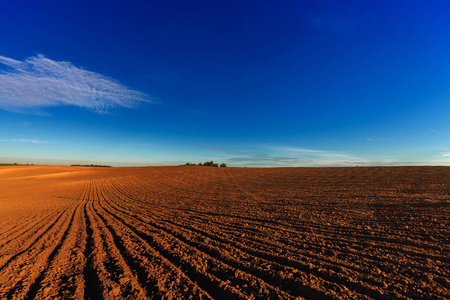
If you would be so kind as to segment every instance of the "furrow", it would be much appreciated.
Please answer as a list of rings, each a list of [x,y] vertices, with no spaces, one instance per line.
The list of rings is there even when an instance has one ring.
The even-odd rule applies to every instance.
[[[180,247],[173,245],[181,244],[185,244],[203,254],[203,260],[206,260],[208,267],[216,265],[218,269],[222,269],[222,274],[215,274],[216,276],[233,281],[242,289],[247,291],[250,295],[256,291],[260,293],[259,297],[264,298],[269,298],[275,293],[284,298],[289,298],[290,294],[294,296],[301,296],[312,297],[316,299],[323,299],[332,298],[325,292],[331,288],[339,288],[326,283],[326,287],[322,291],[314,289],[294,277],[291,272],[297,272],[292,268],[281,268],[288,276],[281,276],[277,273],[271,270],[264,270],[256,266],[265,265],[274,265],[274,261],[255,261],[255,255],[245,259],[246,255],[228,247],[231,241],[222,240],[223,244],[216,246],[211,246],[212,241],[208,239],[207,243],[196,242],[194,238],[183,235],[180,231],[183,228],[176,226],[177,230],[170,226],[159,225],[153,221],[145,220],[131,214],[127,214],[127,222],[123,218],[120,220],[128,226],[135,227],[127,224],[130,219],[136,219],[143,225],[155,227],[154,231],[163,233],[163,238],[171,237],[180,242],[172,244],[171,248]],[[155,240],[152,236],[145,233],[145,230],[141,229],[136,233],[142,235],[144,239]],[[307,281],[321,281],[317,278],[310,278],[307,274],[303,274],[308,278],[301,278]],[[113,214],[108,209],[104,208],[108,213]],[[233,259],[238,255],[241,259]],[[264,291],[265,288],[265,296],[261,295]],[[192,257],[192,251],[188,251]],[[242,286],[246,285],[248,288]]]
[[[41,233],[33,240],[29,243],[29,246],[13,255],[0,267],[0,272],[4,270],[8,265],[18,257],[23,254],[27,252],[39,242],[58,222],[61,218],[70,208],[70,207],[64,210],[50,225],[48,225],[46,229]]]
[[[146,299],[152,296],[142,287],[123,257],[120,252],[114,244],[114,240],[111,234],[106,228],[104,223],[96,214],[93,207],[93,204],[102,201],[100,190],[103,189],[103,181],[96,181],[93,201],[89,203],[89,210],[92,214],[94,220],[93,224],[94,236],[96,247],[96,254],[102,254],[100,255],[96,255],[98,263],[97,264],[99,273],[102,278],[103,285],[105,290],[109,290],[109,298],[114,299],[118,297],[125,299]]]
[[[87,236],[85,249],[84,251],[84,255],[86,259],[86,263],[83,271],[84,283],[85,283],[84,296],[83,296],[85,300],[90,299],[94,300],[96,299],[100,300],[103,299],[103,289],[98,275],[96,270],[94,266],[93,257],[94,245],[93,232],[90,218],[87,212],[87,201],[84,206],[84,215],[86,231]]]
[[[28,291],[25,296],[25,299],[34,299],[41,286],[41,282],[45,277],[50,266],[54,258],[58,253],[63,244],[64,243],[68,233],[72,226],[75,214],[80,204],[78,204],[75,208],[71,216],[69,223],[62,236],[53,250],[48,257],[44,265],[43,271],[38,276],[31,285]]]
[[[198,245],[192,242],[187,238],[170,230],[171,229],[160,226],[152,222],[145,221],[132,214],[121,212],[126,215],[125,219],[113,213],[105,207],[103,207],[104,210],[117,218],[120,218],[121,222],[130,227],[145,239],[149,240],[162,239],[173,245],[169,248],[186,248],[186,252],[190,253],[191,260],[197,258],[197,262],[206,266],[204,271],[220,278],[224,281],[230,281],[230,284],[239,285],[243,291],[250,295],[258,291],[261,297],[268,298],[276,294],[281,295],[285,298],[291,297],[265,281],[263,279],[253,275],[234,265],[230,265],[229,261],[217,259],[217,255],[212,256],[208,248],[201,249]],[[134,219],[138,221],[141,229],[137,229],[136,225],[131,225],[127,223]],[[156,233],[160,232],[163,237],[152,237]],[[155,229],[148,228],[150,226]],[[174,239],[174,241],[169,240]]]
[[[184,278],[190,282],[195,284],[213,298],[218,299],[241,299],[245,298],[240,292],[212,275],[204,274],[194,266],[183,260],[178,256],[174,255],[171,251],[162,245],[157,241],[141,233],[134,228],[123,222],[115,216],[103,210],[104,214],[97,212],[100,217],[104,220],[107,227],[112,231],[113,235],[120,239],[117,234],[117,233],[108,222],[104,219],[103,215],[108,215],[115,220],[115,222],[123,225],[137,241],[135,242],[145,246],[144,248],[149,250],[152,249],[154,254],[160,257],[160,261],[158,264],[172,265],[175,270]],[[187,283],[179,282],[178,287],[184,289]],[[148,260],[153,255],[151,255],[146,257]],[[144,250],[140,255],[145,255]]]

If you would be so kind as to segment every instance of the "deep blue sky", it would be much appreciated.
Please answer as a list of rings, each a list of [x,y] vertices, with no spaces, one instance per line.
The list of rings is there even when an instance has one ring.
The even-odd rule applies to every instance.
[[[108,163],[118,165],[174,164],[212,160],[234,166],[312,166],[450,164],[450,36],[449,1],[243,1],[3,1],[0,6],[0,161],[47,163]]]

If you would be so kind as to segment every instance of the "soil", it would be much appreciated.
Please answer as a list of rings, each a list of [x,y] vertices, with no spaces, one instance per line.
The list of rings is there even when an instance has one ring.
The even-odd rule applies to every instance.
[[[183,167],[107,168],[38,166],[8,166],[0,168],[0,299],[11,299],[294,299],[450,299],[450,167],[364,167],[342,168],[222,168],[188,166]]]

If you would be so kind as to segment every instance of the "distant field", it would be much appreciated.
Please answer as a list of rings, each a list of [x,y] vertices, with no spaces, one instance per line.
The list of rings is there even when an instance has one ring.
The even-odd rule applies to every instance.
[[[0,170],[0,299],[41,299],[46,298],[109,299],[182,299],[191,297],[197,299],[373,299],[386,298],[411,299],[450,299],[450,167],[275,168],[271,169],[188,167],[117,168],[28,166],[19,168],[5,166]]]

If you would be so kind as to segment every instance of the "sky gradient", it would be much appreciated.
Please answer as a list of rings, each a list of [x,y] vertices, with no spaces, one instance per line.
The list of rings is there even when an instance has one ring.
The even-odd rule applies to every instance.
[[[211,160],[231,166],[265,167],[292,166],[415,165],[450,165],[450,25],[448,1],[73,1],[18,1],[0,3],[0,162],[63,164],[82,163],[105,163],[113,165],[170,165]]]

